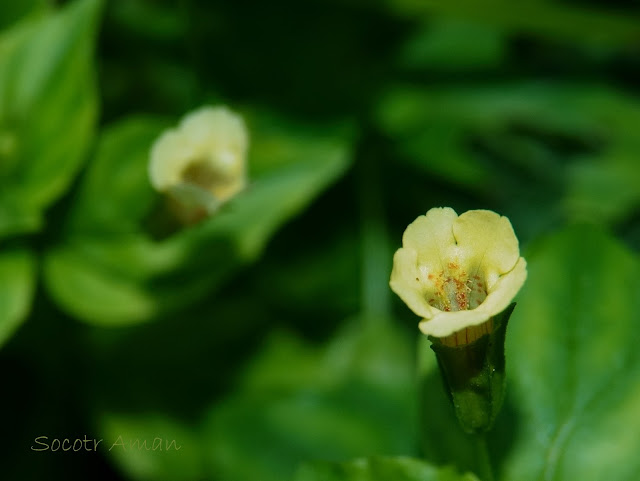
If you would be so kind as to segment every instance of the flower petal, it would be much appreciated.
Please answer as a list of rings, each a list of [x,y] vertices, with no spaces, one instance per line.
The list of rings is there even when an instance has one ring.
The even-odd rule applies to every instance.
[[[425,319],[419,323],[419,328],[424,334],[439,337],[445,337],[467,327],[481,324],[487,321],[491,316],[479,308],[472,310],[466,310],[446,312],[440,311],[431,319]]]
[[[184,168],[192,156],[192,149],[189,143],[182,134],[173,129],[165,132],[153,143],[151,151],[149,166],[149,174],[152,185],[159,191],[164,191],[181,181],[181,175]]]
[[[243,158],[246,153],[248,141],[247,130],[241,117],[235,114],[226,107],[213,107],[207,106],[196,110],[184,117],[179,126],[180,132],[188,138],[191,144],[212,149],[212,152],[199,152],[200,155],[215,153],[221,149],[231,151],[238,156]]]
[[[492,316],[498,314],[508,307],[524,283],[527,277],[527,264],[524,258],[520,257],[512,270],[506,274],[501,276],[490,290],[488,296],[481,305],[477,308],[488,312]]]
[[[427,267],[442,268],[446,265],[445,260],[449,251],[455,244],[455,239],[453,233],[452,226],[458,217],[455,211],[448,207],[443,208],[432,208],[424,215],[420,216],[408,226],[403,235],[403,247],[414,249],[418,254],[418,263]]]
[[[415,314],[427,319],[431,318],[437,310],[431,307],[427,302],[426,297],[423,293],[419,270],[417,262],[418,255],[415,249],[411,248],[399,248],[394,255],[393,266],[390,282],[390,287],[407,305]]]
[[[453,222],[453,234],[458,245],[458,251],[469,269],[474,273],[480,271],[483,275],[490,290],[499,276],[508,272],[513,269],[519,257],[519,244],[509,220],[505,217],[489,210],[473,210],[464,213]]]

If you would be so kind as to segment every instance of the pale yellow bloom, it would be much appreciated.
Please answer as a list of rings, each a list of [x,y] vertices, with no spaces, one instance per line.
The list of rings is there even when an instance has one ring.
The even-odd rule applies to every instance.
[[[149,169],[149,174],[152,185],[159,191],[169,193],[180,199],[185,199],[192,204],[200,204],[210,212],[242,190],[247,183],[246,160],[248,145],[248,133],[242,118],[225,107],[210,107],[206,106],[190,113],[183,118],[177,128],[165,131],[152,145]]]
[[[503,311],[511,302],[525,281],[527,275],[526,262],[519,254],[519,244],[508,219],[488,210],[472,210],[458,216],[452,208],[433,208],[409,225],[403,234],[403,246],[394,255],[390,286],[408,306],[412,311],[423,318],[419,325],[420,330],[425,334],[444,339],[451,345],[467,344],[492,331],[492,318]]]

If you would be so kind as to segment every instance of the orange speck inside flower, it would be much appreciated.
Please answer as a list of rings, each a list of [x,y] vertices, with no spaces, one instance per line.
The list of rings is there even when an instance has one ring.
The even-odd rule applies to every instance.
[[[435,297],[428,300],[430,305],[444,311],[457,311],[471,309],[475,308],[483,302],[487,295],[486,286],[482,279],[479,275],[469,276],[465,270],[460,268],[458,264],[454,262],[450,262],[446,268],[438,272],[428,274],[428,278],[434,281],[435,289]]]
[[[449,262],[446,268],[436,272],[428,274],[428,278],[432,281],[435,287],[435,296],[428,298],[428,303],[439,310],[447,312],[474,309],[480,305],[487,296],[486,284],[483,277],[478,274],[470,275],[456,262]],[[453,346],[465,345],[475,341],[484,335],[488,334],[492,331],[493,321],[489,321],[478,326],[470,326],[440,340],[446,345]]]

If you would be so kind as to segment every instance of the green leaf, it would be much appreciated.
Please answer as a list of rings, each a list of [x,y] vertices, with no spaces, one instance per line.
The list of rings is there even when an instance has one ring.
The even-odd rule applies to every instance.
[[[383,129],[399,141],[402,151],[424,169],[448,180],[481,191],[489,190],[495,173],[490,165],[473,151],[471,144],[474,139],[485,138],[489,141],[499,136],[502,142],[511,139],[520,139],[517,128],[531,134],[557,132],[560,137],[588,137],[592,140],[601,137],[608,118],[600,121],[584,115],[584,109],[592,103],[597,90],[536,84],[498,85],[478,88],[465,87],[432,89],[398,88],[382,99],[378,112],[378,119]],[[500,144],[505,161],[527,169],[530,175],[545,174],[558,176],[558,163],[555,159],[542,157],[536,152],[523,151],[520,145],[518,155],[508,151],[509,145]],[[557,104],[577,103],[576,108],[558,111]]]
[[[80,167],[92,140],[97,113],[97,96],[93,67],[93,49],[101,4],[100,0],[82,0],[71,4],[57,13],[35,20],[28,20],[0,35],[0,237],[38,229],[42,225],[42,211],[64,193]]]
[[[412,35],[403,47],[400,57],[401,65],[407,69],[431,71],[435,70],[448,71],[461,71],[485,69],[495,67],[504,59],[506,51],[504,37],[500,31],[481,24],[450,19],[441,19],[436,22],[430,22],[424,25]]]
[[[381,126],[396,142],[400,155],[438,181],[444,180],[490,199],[507,204],[515,217],[521,217],[524,225],[539,223],[541,217],[530,211],[530,205],[544,206],[549,224],[561,216],[575,219],[615,223],[632,214],[640,203],[640,165],[636,162],[638,146],[636,127],[640,121],[640,104],[633,99],[605,87],[530,83],[492,86],[418,89],[398,87],[381,100],[378,111],[378,120]],[[545,230],[543,225],[535,230]]]
[[[362,459],[341,463],[320,463],[303,465],[296,474],[295,481],[473,481],[478,479],[471,473],[462,475],[448,467],[437,467],[417,459],[397,457],[395,458],[382,458]]]
[[[74,316],[89,322],[108,325],[143,322],[196,300],[229,277],[233,272],[259,256],[271,236],[281,225],[304,209],[318,194],[344,172],[349,163],[348,144],[343,129],[308,129],[263,115],[249,118],[252,146],[249,162],[251,185],[212,217],[197,225],[180,231],[162,240],[155,239],[145,230],[154,209],[162,215],[162,198],[151,188],[148,178],[148,153],[153,139],[161,133],[164,122],[147,118],[132,118],[113,126],[105,131],[99,143],[95,159],[89,168],[65,228],[63,242],[49,251],[45,259],[45,279],[47,287],[55,299]]]
[[[228,481],[252,480],[271,481],[290,479],[297,465],[304,460],[325,460],[342,461],[359,456],[413,454],[416,437],[412,349],[409,341],[403,334],[383,326],[363,332],[353,326],[322,349],[313,348],[292,337],[279,335],[270,339],[266,349],[250,366],[238,393],[230,396],[214,408],[204,428],[213,471]]]
[[[140,229],[140,224],[155,202],[157,196],[149,181],[148,172],[150,146],[163,130],[170,127],[170,123],[162,118],[142,117],[132,117],[108,127],[101,132],[95,154],[82,180],[78,194],[73,206],[67,229],[75,234],[80,233],[94,237],[103,236],[113,237],[122,234],[136,234]]]
[[[15,22],[29,15],[37,15],[43,13],[47,8],[49,4],[49,0],[4,0],[0,5],[0,30],[6,28]]]
[[[637,256],[604,233],[590,227],[574,227],[540,243],[528,258],[529,277],[511,321],[507,339],[507,368],[512,416],[503,417],[501,430],[514,438],[502,468],[504,480],[630,480],[636,479],[640,464],[636,448],[640,442],[640,391],[637,380],[640,373],[640,352],[637,347],[640,340],[640,266]]]
[[[178,41],[186,35],[190,27],[184,8],[175,8],[175,6],[147,2],[139,0],[129,0],[125,2],[114,2],[111,11],[112,20],[119,30],[126,31],[129,35],[132,31],[137,35],[167,42]]]
[[[481,3],[470,0],[452,0],[445,2],[430,0],[388,0],[389,5],[399,14],[413,19],[423,17],[431,18],[437,16],[460,18],[503,28],[511,32],[523,32],[572,41],[580,44],[593,45],[609,45],[626,48],[639,34],[638,19],[631,16],[612,12],[605,9],[595,10],[577,5],[573,6],[551,1],[531,1],[521,2],[517,9],[509,8],[513,5],[507,0],[487,0]]]
[[[29,251],[21,249],[3,251],[0,255],[0,347],[7,341],[25,319],[29,312],[35,288],[36,265],[34,256]]]
[[[177,480],[186,481],[203,479],[205,467],[202,454],[203,446],[197,431],[191,427],[171,418],[164,413],[151,413],[127,415],[106,412],[101,414],[98,424],[98,429],[103,440],[100,451],[111,457],[124,473],[133,479],[148,481],[166,481]]]
[[[637,154],[640,147],[640,143],[634,138],[632,141],[619,143],[605,158],[592,158],[570,166],[569,176],[570,181],[564,204],[566,210],[571,217],[590,221],[597,220],[613,223],[623,221],[629,216],[633,216],[640,204],[640,165]],[[636,121],[640,121],[640,111]]]
[[[105,269],[96,268],[91,265],[92,259],[82,255],[81,251],[63,247],[54,250],[46,256],[44,266],[45,281],[50,295],[78,318],[114,325],[127,321],[147,319],[156,313],[156,307],[150,295],[134,283],[118,277],[118,274]]]

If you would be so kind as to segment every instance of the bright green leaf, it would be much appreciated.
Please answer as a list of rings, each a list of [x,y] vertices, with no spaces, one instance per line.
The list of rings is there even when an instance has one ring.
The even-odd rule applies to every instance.
[[[477,481],[476,477],[469,473],[462,475],[448,467],[437,467],[417,459],[398,457],[396,458],[382,458],[362,459],[341,463],[330,464],[324,463],[307,464],[302,466],[295,477],[295,481]]]
[[[97,318],[104,323],[115,325],[122,323],[122,319],[133,320],[145,320],[156,313],[153,301],[147,293],[137,286],[119,279],[117,275],[105,270],[91,268],[91,263],[82,254],[70,249],[61,248],[56,250],[46,257],[45,270],[45,276],[50,295],[60,302],[64,302],[66,308],[78,317],[85,319],[92,319]]]
[[[5,250],[0,255],[0,346],[5,343],[25,319],[30,309],[35,287],[36,266],[34,256],[26,250]]]
[[[27,20],[0,35],[0,237],[38,229],[42,222],[42,211],[65,192],[80,167],[92,139],[97,113],[97,96],[93,68],[93,49],[101,3],[99,0],[78,0],[59,12],[36,20]]]
[[[640,465],[636,449],[640,442],[640,392],[637,381],[640,371],[640,356],[638,352],[640,315],[640,266],[637,256],[596,228],[582,227],[569,229],[541,243],[528,257],[529,276],[507,332],[507,371],[509,379],[511,417],[503,417],[503,432],[513,438],[502,471],[504,480],[630,480],[636,480]]]

